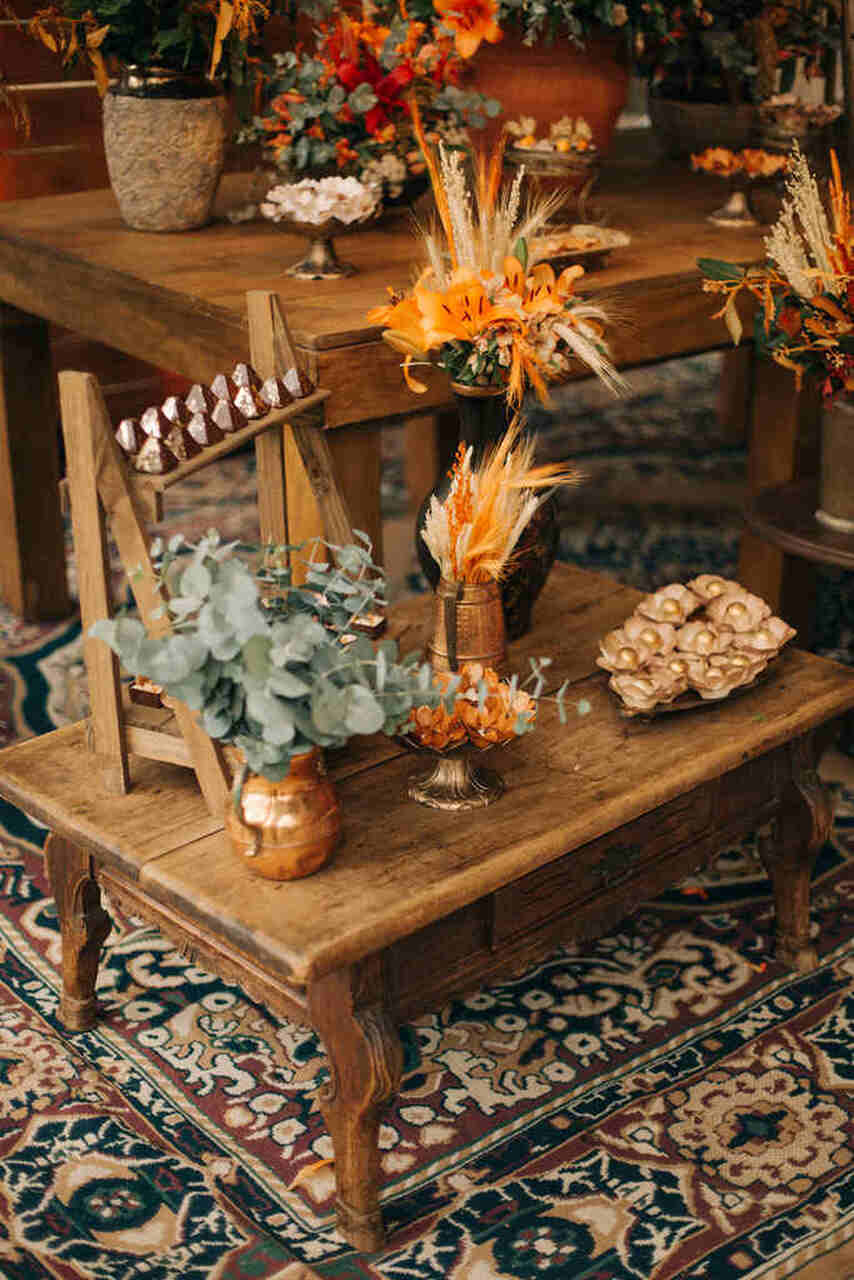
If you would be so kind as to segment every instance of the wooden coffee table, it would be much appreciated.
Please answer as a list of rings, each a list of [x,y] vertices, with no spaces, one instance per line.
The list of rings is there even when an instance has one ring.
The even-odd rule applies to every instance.
[[[460,992],[527,966],[561,941],[602,933],[638,905],[702,866],[725,844],[756,828],[776,897],[778,957],[804,971],[816,962],[809,938],[809,880],[814,856],[831,829],[831,806],[814,768],[835,720],[854,705],[854,675],[846,668],[795,650],[784,653],[766,685],[716,706],[645,722],[622,718],[594,662],[599,637],[629,614],[639,595],[611,579],[564,567],[556,569],[536,610],[535,629],[511,654],[521,668],[529,654],[552,655],[555,683],[571,680],[567,726],[544,704],[536,732],[490,756],[507,783],[506,795],[488,810],[451,814],[421,807],[406,798],[406,780],[425,764],[385,738],[353,746],[334,765],[344,811],[344,837],[331,865],[311,878],[282,885],[256,879],[232,852],[220,822],[210,816],[188,769],[139,760],[132,792],[121,798],[101,791],[86,745],[86,724],[74,724],[0,752],[0,793],[51,828],[45,852],[60,919],[63,959],[62,1017],[70,1030],[92,1027],[97,1015],[95,988],[99,954],[110,927],[98,887],[128,910],[158,924],[187,953],[275,1012],[313,1025],[325,1041],[332,1077],[319,1099],[334,1144],[339,1229],[356,1248],[369,1252],[383,1245],[378,1138],[380,1110],[399,1087],[403,1061],[396,1024]],[[427,603],[422,602],[400,613],[404,641],[420,636]]]

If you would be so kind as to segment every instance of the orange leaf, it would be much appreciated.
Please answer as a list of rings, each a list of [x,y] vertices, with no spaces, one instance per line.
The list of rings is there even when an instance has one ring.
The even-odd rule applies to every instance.
[[[217,22],[212,51],[209,75],[213,78],[221,60],[224,42],[232,28],[234,17],[234,6],[227,0],[220,0]]]
[[[302,1167],[297,1173],[289,1185],[289,1190],[295,1189],[310,1178],[321,1169],[335,1163],[334,1158],[326,1158]]]

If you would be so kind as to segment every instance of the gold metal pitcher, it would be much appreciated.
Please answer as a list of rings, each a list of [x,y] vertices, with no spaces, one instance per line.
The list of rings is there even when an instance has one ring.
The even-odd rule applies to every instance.
[[[427,656],[435,671],[458,671],[464,663],[475,662],[500,670],[506,661],[505,625],[499,584],[495,581],[479,584],[452,582],[440,577],[434,596],[432,637],[427,647]]]

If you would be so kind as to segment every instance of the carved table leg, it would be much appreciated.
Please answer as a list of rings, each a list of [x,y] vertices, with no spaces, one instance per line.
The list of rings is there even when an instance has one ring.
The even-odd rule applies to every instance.
[[[777,958],[802,973],[814,969],[818,961],[817,954],[809,941],[810,878],[816,856],[831,832],[833,813],[831,797],[815,770],[815,746],[812,734],[790,743],[792,763],[792,781],[783,798],[781,811],[766,833],[760,834],[759,851],[774,888],[776,911]]]
[[[379,1203],[380,1161],[378,1141],[381,1105],[393,1097],[400,1085],[403,1059],[401,1043],[396,1028],[379,1001],[354,1009],[352,971],[344,970],[326,976],[314,983],[308,996],[311,1021],[324,1040],[330,1065],[330,1082],[321,1091],[318,1100],[333,1142],[337,1187],[337,1214],[339,1231],[358,1251],[377,1252],[386,1242]]]
[[[72,1032],[90,1029],[97,1022],[97,1005],[95,987],[101,948],[111,929],[111,920],[101,905],[99,888],[94,877],[91,856],[67,839],[51,833],[44,848],[49,879],[58,912],[62,942],[62,991],[60,1015],[65,1027]]]

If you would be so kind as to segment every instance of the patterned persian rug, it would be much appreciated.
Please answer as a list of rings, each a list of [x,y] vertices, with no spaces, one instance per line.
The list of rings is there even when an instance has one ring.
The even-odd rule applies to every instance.
[[[401,1029],[406,1061],[403,1089],[380,1131],[390,1245],[380,1256],[354,1255],[333,1228],[331,1145],[313,1099],[326,1070],[322,1046],[310,1029],[279,1020],[185,959],[157,931],[117,913],[98,979],[104,1017],[95,1031],[70,1037],[57,1021],[60,951],[57,924],[40,853],[45,831],[11,806],[0,807],[0,1280],[196,1280],[256,1277],[262,1280],[684,1280],[843,1280],[854,1273],[854,1169],[851,1164],[854,1067],[854,791],[837,785],[837,822],[815,868],[812,929],[822,962],[812,975],[792,975],[772,959],[772,901],[752,840],[723,851],[711,868],[641,908],[614,933],[582,948],[561,950],[522,977],[454,1001]],[[573,451],[609,498],[610,514],[574,507],[563,538],[567,554],[636,582],[729,566],[737,530],[734,512],[744,454],[712,439],[713,391],[706,367],[686,361],[674,385],[694,416],[666,411],[652,389],[633,425],[629,407],[577,406]],[[86,713],[79,626],[30,626],[0,615],[0,743],[42,732]],[[213,524],[246,538],[252,469],[246,464],[222,492],[198,486],[171,518],[187,534]],[[673,504],[655,503],[640,520],[637,485],[647,475],[647,493],[690,492],[703,469],[721,499],[678,520]],[[683,425],[678,464],[667,463],[657,438],[676,415]],[[391,450],[386,484],[396,502],[402,487]],[[832,647],[847,651],[846,617],[839,612]],[[548,423],[545,444],[559,450],[558,423]]]

